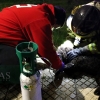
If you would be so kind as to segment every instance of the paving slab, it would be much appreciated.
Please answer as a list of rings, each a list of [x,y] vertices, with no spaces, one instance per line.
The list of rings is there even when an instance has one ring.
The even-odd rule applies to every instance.
[[[97,86],[96,81],[95,83],[94,79],[84,76],[82,79],[75,80],[66,78],[63,78],[58,80],[54,80],[54,75],[53,70],[49,69],[47,69],[39,71],[41,72],[41,77],[42,93],[42,100],[98,100],[98,96],[94,95],[94,91],[96,86]],[[20,88],[20,84],[8,84],[10,85],[1,84],[0,87],[0,100],[22,100],[22,97]],[[7,93],[7,89],[9,86],[9,90]]]

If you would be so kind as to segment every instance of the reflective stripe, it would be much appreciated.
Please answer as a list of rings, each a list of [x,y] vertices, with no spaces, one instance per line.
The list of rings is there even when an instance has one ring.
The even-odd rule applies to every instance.
[[[72,24],[71,26],[73,17],[71,14],[67,19],[66,24],[68,28],[72,31]]]
[[[73,16],[76,12],[81,6],[81,5],[77,6],[71,11],[71,13]]]

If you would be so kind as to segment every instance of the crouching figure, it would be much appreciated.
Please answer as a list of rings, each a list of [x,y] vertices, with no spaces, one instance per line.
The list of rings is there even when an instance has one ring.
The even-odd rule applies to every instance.
[[[69,36],[71,37],[70,41],[71,40],[73,44],[73,48],[69,48],[67,44],[66,44],[64,48],[61,46],[58,47],[57,52],[57,53],[62,60],[66,65],[62,72],[61,71],[57,71],[56,74],[57,77],[60,72],[62,73],[67,77],[75,79],[80,78],[85,75],[91,77],[95,79],[98,85],[98,86],[94,93],[95,94],[100,96],[100,61],[100,3],[96,2],[98,1],[94,1],[92,2],[87,4],[81,5],[77,7],[73,10],[72,10],[71,14],[68,18],[66,22],[69,31]]]

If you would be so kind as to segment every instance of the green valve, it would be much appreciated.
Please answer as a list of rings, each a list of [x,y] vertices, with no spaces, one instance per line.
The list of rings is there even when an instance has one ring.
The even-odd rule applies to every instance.
[[[38,45],[36,43],[32,42],[23,42],[19,44],[16,46],[16,53],[19,59],[20,65],[20,69],[21,73],[22,73],[27,76],[29,76],[33,75],[37,72],[36,68],[37,70],[36,65],[36,55],[38,51]]]

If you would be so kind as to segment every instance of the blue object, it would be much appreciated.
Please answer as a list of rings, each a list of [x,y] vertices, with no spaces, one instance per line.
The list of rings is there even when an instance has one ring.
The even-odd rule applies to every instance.
[[[62,61],[62,65],[60,69],[58,70],[63,71],[65,67],[65,65]]]
[[[81,50],[82,49],[77,48],[75,49],[74,49],[68,52],[67,54],[67,58],[68,62],[69,62],[78,56],[82,53]]]

